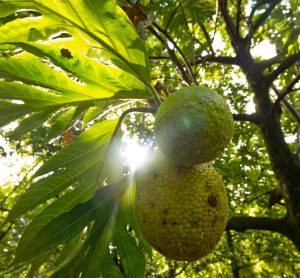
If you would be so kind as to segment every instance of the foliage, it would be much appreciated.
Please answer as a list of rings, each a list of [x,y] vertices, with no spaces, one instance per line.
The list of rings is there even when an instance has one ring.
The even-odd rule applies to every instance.
[[[299,48],[300,18],[297,0],[281,1],[232,1],[222,0],[216,1],[147,1],[85,0],[81,1],[17,0],[0,0],[0,120],[2,141],[1,162],[14,161],[16,153],[24,159],[35,158],[20,168],[20,176],[10,183],[6,182],[0,189],[0,243],[1,247],[0,272],[3,277],[165,277],[277,277],[296,275],[300,273],[299,255],[300,245],[299,162],[300,158],[299,133],[300,118],[299,113]],[[223,237],[217,248],[202,260],[191,263],[171,261],[154,252],[144,240],[135,221],[134,206],[134,184],[131,170],[125,167],[119,151],[123,133],[137,137],[146,144],[153,139],[151,115],[163,99],[181,86],[204,84],[222,95],[230,106],[236,122],[233,142],[213,164],[223,176],[230,200],[230,219]],[[276,49],[271,58],[255,54],[256,47],[264,43]],[[249,112],[252,99],[256,108]]]

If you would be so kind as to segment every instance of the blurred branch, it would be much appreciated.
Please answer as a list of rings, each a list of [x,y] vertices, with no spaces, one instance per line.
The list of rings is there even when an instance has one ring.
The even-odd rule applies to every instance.
[[[196,59],[194,63],[195,63],[194,65],[200,64],[208,62],[215,62],[223,64],[236,65],[238,65],[238,59],[235,57],[222,56],[206,55],[208,56],[201,57]]]
[[[237,7],[236,22],[236,31],[237,37],[241,38],[240,37],[240,23],[242,10],[241,8],[242,0],[237,0]]]
[[[167,51],[170,57],[174,64],[177,68],[183,80],[188,84],[190,84],[190,81],[188,76],[186,72],[177,57],[174,51],[174,50],[171,49],[166,42],[155,29],[151,26],[150,25],[149,29],[152,34],[163,44]]]
[[[269,230],[271,231],[283,233],[284,228],[285,229],[286,220],[287,219],[283,218],[276,219],[268,217],[262,217],[242,216],[235,216],[231,218],[230,218],[227,224],[226,229],[227,230],[234,230],[238,232],[243,232],[247,230]]]
[[[277,109],[278,108],[280,103],[289,93],[293,91],[293,88],[296,83],[300,80],[300,72],[299,72],[294,79],[289,82],[289,83],[282,91],[278,96],[274,104],[272,113],[275,113]]]
[[[257,114],[255,113],[251,114],[233,114],[233,119],[236,121],[247,121],[252,123],[257,124],[259,123],[259,119]]]
[[[0,211],[7,212],[11,211],[10,210],[3,207],[2,208],[2,204],[1,203],[0,210]]]
[[[280,56],[281,55],[277,55],[271,58],[260,62],[260,64],[263,70],[264,69],[265,69],[277,63],[280,63],[282,59]]]
[[[202,22],[198,21],[200,22],[198,22],[201,29],[205,37],[210,48],[212,54],[214,55],[214,51],[211,38],[210,37],[208,32]]]
[[[278,219],[267,217],[263,217],[241,216],[234,216],[228,220],[227,227],[226,225],[226,230],[234,230],[238,232],[244,232],[247,230],[266,230],[281,233],[292,241],[299,252],[300,250],[300,240],[298,232],[298,228],[287,219],[289,218],[276,218]]]
[[[174,276],[175,277],[179,275],[185,271],[186,269],[190,264],[190,262],[189,262],[185,263],[185,264],[181,269],[181,270],[175,273]]]
[[[175,62],[176,60],[176,65],[180,71],[182,75],[185,82],[190,85],[191,83],[190,77],[192,79],[193,79],[193,75],[189,64],[184,54],[181,49],[175,41],[170,35],[167,31],[168,30],[164,29],[155,22],[152,22],[152,24],[149,28],[149,29],[163,44],[166,48],[170,56],[173,60]],[[162,34],[163,34],[179,53],[187,70],[187,74],[184,70],[183,67],[181,67],[177,57],[176,56],[174,50],[170,49],[170,48],[163,38],[160,36],[156,30],[157,30]],[[126,0],[127,3],[131,6],[135,7],[141,14],[143,16],[148,19],[148,14],[142,9],[141,8],[139,4],[135,4],[130,1],[131,0]]]
[[[227,242],[230,252],[231,265],[233,276],[233,278],[239,278],[239,267],[238,262],[236,257],[235,252],[234,244],[232,235],[230,231],[231,230],[226,230]]]
[[[149,56],[148,58],[151,60],[168,60],[171,58],[168,56]]]
[[[254,24],[252,24],[252,19],[255,13],[260,6],[270,3],[273,0],[260,0],[262,1],[257,1],[253,7],[250,13],[249,18],[249,24],[250,26]]]
[[[177,11],[183,4],[186,0],[182,0],[175,8],[171,14],[167,23],[165,27],[165,30],[167,30],[171,22]]]
[[[293,55],[289,56],[284,60],[282,62],[271,74],[267,76],[270,80],[271,82],[274,80],[282,73],[294,64],[300,60],[300,52],[297,53]]]
[[[189,26],[184,9],[181,7],[182,12],[185,24],[190,36],[191,36],[193,48],[193,59],[195,59],[195,53],[194,49],[195,43],[195,39],[193,35],[194,34],[189,31]],[[186,61],[188,65],[189,65],[187,69],[191,77],[194,84],[197,85],[198,85],[196,74],[192,71],[192,68],[191,68],[189,63]],[[199,23],[201,26],[202,24],[201,22],[201,24]],[[209,36],[208,39],[209,41]]]
[[[218,0],[218,3],[220,8],[221,14],[225,22],[228,35],[229,35],[232,45],[236,52],[237,52],[241,42],[236,31],[236,27],[233,22],[232,18],[231,18],[227,9],[227,0]]]
[[[6,230],[4,231],[0,231],[0,241],[2,241],[2,240],[8,233],[11,229],[13,224],[11,222],[10,224]]]
[[[286,108],[299,125],[300,125],[300,115],[297,111],[293,106],[293,105],[288,102],[284,97],[282,100],[282,101]],[[278,97],[280,94],[280,93],[276,87],[272,83],[271,87]]]
[[[154,21],[152,25],[161,33],[171,42],[176,50],[177,50],[181,57],[190,77],[193,79],[193,74],[189,64],[184,54],[181,49],[178,45],[170,35],[167,31],[162,28],[155,22]],[[190,80],[189,79],[187,83],[190,84]]]
[[[250,26],[250,29],[248,35],[247,34],[248,40],[252,38],[254,33],[257,31],[257,30],[264,22],[269,16],[273,10],[282,0],[275,0],[270,2],[269,1],[269,6],[259,17],[254,24]]]

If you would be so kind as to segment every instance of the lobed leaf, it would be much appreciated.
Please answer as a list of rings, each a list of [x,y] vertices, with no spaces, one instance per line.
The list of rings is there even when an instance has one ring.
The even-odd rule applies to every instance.
[[[92,197],[96,187],[95,182],[95,177],[91,177],[89,183],[83,183],[73,190],[65,194],[52,203],[36,216],[26,228],[18,244],[17,252],[21,252],[19,250],[26,248],[27,244],[33,240],[37,235],[49,222],[57,217],[61,214],[66,212],[70,210],[77,205],[81,203],[85,202]]]
[[[39,169],[35,175],[36,176],[47,174],[49,175],[47,176],[36,181],[31,186],[20,198],[9,214],[6,221],[11,221],[22,214],[51,198],[71,185],[76,185],[77,181],[86,179],[97,174],[102,162],[106,148],[107,143],[111,136],[117,122],[116,120],[109,120],[107,121],[101,122],[93,126],[82,134],[78,139],[52,157]],[[55,172],[50,176],[50,172]]]
[[[123,180],[118,183],[109,185],[97,190],[93,198],[86,202],[75,206],[68,212],[64,213],[53,219],[39,231],[33,239],[27,243],[27,245],[22,248],[18,248],[14,262],[14,264],[30,260],[38,255],[59,245],[67,242],[77,235],[81,231],[91,222],[95,220],[101,221],[98,223],[106,223],[117,201],[120,197],[125,189],[126,184]]]
[[[149,92],[147,92],[144,84],[134,76],[114,67],[114,66],[101,62],[101,59],[92,59],[86,55],[81,54],[74,45],[75,42],[66,50],[65,41],[53,41],[51,44],[14,42],[10,43],[22,48],[27,51],[39,57],[44,58],[46,57],[50,59],[52,63],[75,76],[87,85],[90,90],[91,97],[98,99],[104,98],[103,97],[100,92],[103,92],[103,95],[108,94],[115,95],[114,98],[150,98]],[[62,50],[67,51],[71,56],[67,58],[62,55]],[[96,88],[93,91],[92,88]]]

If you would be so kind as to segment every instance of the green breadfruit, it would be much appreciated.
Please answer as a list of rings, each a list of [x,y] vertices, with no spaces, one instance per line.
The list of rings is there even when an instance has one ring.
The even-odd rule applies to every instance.
[[[219,156],[230,141],[232,136],[234,123],[232,115],[228,106],[222,97],[216,93],[211,91],[205,87],[187,87],[177,91],[165,99],[158,109],[154,126],[154,131],[158,145],[162,152],[168,157],[174,161],[181,164],[190,165],[204,163],[212,160]]]
[[[228,204],[226,192],[224,185],[220,176],[212,166],[208,164],[203,164],[191,166],[184,166],[175,164],[160,153],[156,152],[145,166],[136,173],[136,216],[141,231],[145,238],[155,249],[168,258],[179,260],[196,260],[205,256],[211,252],[218,242],[225,228],[228,217]]]

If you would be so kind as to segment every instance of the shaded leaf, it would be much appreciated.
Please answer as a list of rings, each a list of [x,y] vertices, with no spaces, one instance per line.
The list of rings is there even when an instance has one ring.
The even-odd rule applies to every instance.
[[[106,223],[111,213],[114,206],[120,197],[126,186],[126,184],[123,179],[121,182],[109,185],[97,190],[93,198],[86,202],[73,207],[70,211],[62,214],[52,220],[38,232],[36,236],[21,249],[19,248],[15,258],[14,263],[18,263],[23,261],[27,261],[48,250],[54,247],[67,242],[77,235],[81,231],[92,221],[97,219],[102,223]]]
[[[78,180],[82,179],[83,180],[98,173],[105,151],[107,143],[111,136],[117,122],[116,120],[108,120],[95,125],[80,135],[77,140],[72,143],[52,157],[36,172],[35,176],[43,175],[55,171],[52,175],[45,177],[34,182],[28,190],[21,197],[17,203],[12,209],[9,214],[6,221],[11,221],[22,214],[53,197],[58,193],[74,183]]]
[[[116,213],[117,205],[115,209],[105,227],[100,237],[99,237],[92,250],[92,252],[86,256],[85,261],[85,265],[82,270],[82,276],[88,278],[100,277],[107,278],[105,277],[112,278],[116,278],[123,277],[119,269],[116,265],[110,253],[109,246],[111,241],[116,220]]]
[[[7,101],[0,101],[0,127],[3,126],[4,126],[17,119],[25,115],[30,112],[32,112],[32,108],[25,105],[19,104],[11,103]]]
[[[34,113],[28,117],[23,120],[22,121],[15,130],[14,130],[11,138],[15,139],[16,140],[20,139],[23,135],[39,127],[45,122],[46,122],[49,117],[49,115],[57,109],[46,109],[45,111]]]
[[[137,243],[129,232],[129,228],[128,224],[132,223],[135,228],[138,229],[138,227],[135,222],[134,214],[131,208],[132,200],[129,200],[131,188],[128,188],[122,199],[117,216],[113,239],[117,247],[118,252],[124,270],[127,277],[144,277],[145,273],[145,259],[144,255],[141,250],[137,245]],[[128,200],[131,203],[131,204],[128,204]],[[129,196],[125,196],[128,194]]]

